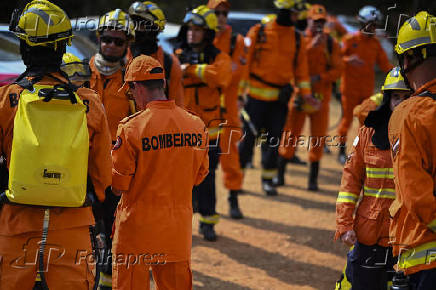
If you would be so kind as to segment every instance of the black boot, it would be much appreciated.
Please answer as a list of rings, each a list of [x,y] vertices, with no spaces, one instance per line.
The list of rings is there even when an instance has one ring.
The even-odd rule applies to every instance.
[[[340,164],[344,165],[346,161],[347,156],[346,155],[346,144],[341,144],[339,148],[339,151],[338,160]]]
[[[230,190],[229,199],[228,197],[230,209],[229,212],[231,218],[234,219],[240,219],[244,218],[244,216],[239,208],[238,199],[239,190]]]
[[[308,190],[311,191],[318,191],[318,181],[319,166],[319,162],[312,162],[314,163],[310,163],[310,170],[309,175]]]
[[[283,186],[285,183],[284,176],[286,171],[286,167],[287,161],[286,159],[280,156],[278,158],[278,172],[277,177],[274,178],[273,181],[274,186]]]
[[[298,165],[307,165],[307,162],[301,160],[298,156],[294,154],[294,156],[289,160],[289,164],[290,163]]]
[[[277,190],[276,189],[273,184],[272,180],[270,179],[262,179],[262,188],[266,195],[269,196],[277,196],[278,194]]]
[[[217,237],[214,228],[214,224],[210,224],[202,222],[200,222],[199,231],[199,233],[203,235],[204,240],[209,241],[216,241]]]

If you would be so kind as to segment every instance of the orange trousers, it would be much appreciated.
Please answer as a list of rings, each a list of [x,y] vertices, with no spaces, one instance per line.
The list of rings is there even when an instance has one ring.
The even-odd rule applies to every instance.
[[[324,144],[325,144],[329,118],[329,100],[324,100],[319,111],[309,114],[299,111],[293,106],[290,110],[285,124],[279,149],[279,155],[286,159],[290,159],[294,156],[297,145],[298,146],[304,145],[309,151],[309,162],[318,162],[322,157]],[[310,136],[301,136],[302,139],[299,138],[307,115],[310,120]]]
[[[188,290],[192,289],[192,273],[190,263],[190,261],[184,261],[180,262],[171,262],[161,265],[153,265],[151,266],[153,278],[157,290]],[[112,285],[112,289],[122,289],[131,290],[142,289],[146,290],[150,289],[150,277],[149,272],[150,266],[144,265],[130,265],[129,269],[126,265],[113,263]]]
[[[238,146],[238,142],[241,140],[242,136],[241,122],[239,118],[238,108],[237,104],[238,86],[233,85],[227,89],[225,95],[225,102],[227,111],[225,115],[226,123],[223,131],[220,137],[220,146],[221,152],[220,157],[221,167],[223,171],[224,186],[229,190],[238,190],[242,189],[243,175],[240,164]]]
[[[74,289],[83,290],[93,289],[94,284],[95,260],[92,255],[89,227],[79,227],[70,229],[49,231],[48,236],[44,259],[45,271],[45,277],[48,287],[55,290],[60,289],[65,290]],[[16,290],[33,289],[34,286],[38,268],[37,256],[42,234],[42,229],[41,232],[31,232],[13,236],[4,236],[0,235],[0,289]]]
[[[370,96],[347,96],[343,94],[341,99],[342,107],[342,118],[337,131],[338,136],[340,136],[341,140],[340,142],[344,144],[346,143],[347,137],[348,132],[353,120],[353,112],[354,108],[360,104],[366,99]]]

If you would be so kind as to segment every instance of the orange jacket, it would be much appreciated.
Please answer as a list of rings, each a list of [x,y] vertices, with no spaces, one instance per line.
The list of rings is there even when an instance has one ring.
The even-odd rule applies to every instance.
[[[382,103],[383,99],[383,94],[379,93],[378,93],[365,100],[359,105],[355,107],[353,111],[353,115],[358,118],[360,126],[364,126],[364,122],[367,117],[369,113],[369,112],[374,110]]]
[[[129,97],[125,94],[119,95],[118,90],[123,86],[123,76],[124,72],[120,69],[115,73],[109,76],[106,76],[99,73],[94,63],[94,57],[92,57],[90,61],[90,68],[92,73],[90,81],[90,88],[97,92],[105,108],[112,140],[113,144],[114,143],[119,122],[124,118],[131,114],[129,104]]]
[[[380,150],[375,147],[371,140],[374,133],[374,129],[365,127],[361,127],[353,144],[353,149],[347,162],[344,167],[343,172],[340,191],[338,195],[336,206],[336,228],[335,241],[346,232],[354,229],[359,242],[366,245],[373,245],[378,244],[387,248],[389,240],[389,227],[390,221],[389,212],[389,208],[395,198],[394,184],[391,155],[389,150]],[[363,192],[362,198],[358,206],[354,219],[353,216],[357,201]]]
[[[436,148],[435,122],[436,110],[436,101],[429,97],[417,96],[425,92],[436,94],[436,80],[433,80],[415,92],[414,96],[403,102],[393,112],[389,125],[389,137],[392,147],[392,155],[394,162],[394,169],[397,198],[390,211],[393,218],[391,228],[391,234],[394,238],[393,243],[394,256],[400,254],[399,267],[405,270],[406,274],[412,274],[419,271],[436,267],[436,261],[433,256],[436,251],[436,199],[435,194],[436,182],[436,160],[435,156]]]
[[[231,66],[231,60],[229,56],[223,52],[219,52],[211,64],[202,64],[190,65],[186,68],[183,81],[184,89],[185,105],[187,109],[192,111],[199,115],[206,125],[209,131],[209,137],[212,141],[217,138],[220,131],[219,125],[224,123],[222,109],[224,98],[223,93],[230,83],[232,75]]]
[[[113,168],[112,172],[114,188],[124,191],[117,209],[113,247],[115,253],[148,254],[165,254],[165,262],[172,262],[190,260],[192,228],[192,187],[201,183],[208,173],[208,166],[207,133],[203,122],[196,116],[175,105],[174,101],[155,101],[148,104],[146,109],[135,114],[123,120],[120,124],[118,131],[117,143],[112,152]]]
[[[299,91],[301,95],[311,94],[310,82],[308,65],[306,48],[306,42],[302,34],[300,38],[300,48],[296,55],[296,48],[295,27],[280,26],[275,21],[271,21],[264,25],[264,37],[258,35],[262,24],[257,24],[250,29],[247,35],[251,43],[248,49],[247,60],[247,69],[243,80],[249,80],[249,95],[254,98],[265,101],[274,101],[278,100],[279,89],[272,87],[253,78],[253,74],[270,83],[280,86],[284,86],[290,83],[294,85]]]
[[[81,88],[76,92],[82,100],[86,100],[89,107],[87,117],[90,141],[90,146],[88,168],[88,172],[94,185],[97,196],[102,202],[104,199],[104,191],[111,183],[111,161],[110,152],[111,144],[109,131],[105,113],[101,103],[94,91],[87,89]],[[18,205],[5,204],[0,211],[0,235],[10,236],[28,232],[40,232],[42,228],[44,209]],[[17,108],[20,93],[23,89],[14,83],[0,88],[0,130],[0,144],[2,152],[6,157],[9,165],[12,146],[12,139],[14,119]],[[50,230],[55,230],[71,228],[94,224],[94,219],[91,208],[55,208],[51,210],[50,219]],[[45,77],[39,84],[57,84],[51,78]],[[64,79],[58,74],[54,74],[59,79]]]
[[[328,48],[327,35],[324,35],[324,41],[319,44],[315,44],[315,40],[310,30],[306,30],[306,46],[308,59],[309,73],[310,76],[318,75],[321,77],[320,81],[313,83],[311,87],[313,94],[318,94],[323,96],[323,102],[329,102],[332,90],[332,83],[336,81],[340,77],[343,67],[340,48],[338,43],[332,39],[332,52],[330,53]]]
[[[374,68],[376,64],[386,73],[393,68],[392,64],[389,62],[388,58],[379,41],[376,37],[368,37],[360,31],[356,33],[347,35],[343,40],[342,54],[345,65],[341,80],[341,90],[343,95],[352,97],[355,96],[359,97],[362,96],[368,97],[374,94],[375,78]],[[348,59],[353,55],[357,55],[364,63],[363,65],[355,66],[348,62]]]
[[[239,34],[233,36],[231,26],[228,25],[224,31],[217,33],[214,42],[214,46],[231,57],[232,61],[232,79],[230,84],[227,89],[224,90],[226,113],[224,114],[228,122],[233,126],[238,126],[239,122],[237,102],[239,86],[246,63],[244,37]],[[236,37],[234,41],[233,48],[232,47],[232,38]]]
[[[170,80],[167,85],[169,86],[168,97],[171,100],[175,100],[176,104],[181,107],[184,107],[184,96],[182,78],[182,72],[179,60],[174,54],[171,54],[172,62],[170,73]],[[165,67],[164,60],[165,59],[164,55],[164,51],[161,46],[159,46],[157,52],[151,55],[151,56],[159,61],[163,68]],[[131,61],[133,57],[130,48],[129,48],[126,56],[127,62]]]

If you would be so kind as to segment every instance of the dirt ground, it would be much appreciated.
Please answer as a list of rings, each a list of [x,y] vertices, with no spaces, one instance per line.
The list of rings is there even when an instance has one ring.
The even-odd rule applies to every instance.
[[[240,205],[245,217],[241,220],[233,220],[228,217],[227,191],[222,184],[221,169],[217,177],[217,209],[221,216],[221,222],[215,227],[219,237],[217,242],[205,242],[198,233],[198,216],[194,216],[192,260],[194,280],[194,289],[332,289],[344,266],[347,249],[341,244],[333,241],[335,225],[335,203],[341,179],[342,167],[336,160],[337,148],[332,147],[332,155],[325,155],[321,163],[319,182],[320,190],[316,192],[306,191],[308,170],[307,166],[289,164],[286,176],[286,185],[279,188],[279,196],[269,197],[262,193],[260,183],[260,163],[259,148],[256,149],[255,168],[247,170],[244,182],[245,195],[240,196]],[[334,127],[341,115],[339,103],[332,99],[330,118],[330,134],[335,135]],[[307,161],[306,148],[299,148],[297,155]],[[357,121],[355,121],[349,137],[351,141],[357,130]],[[306,122],[304,134],[309,135]]]

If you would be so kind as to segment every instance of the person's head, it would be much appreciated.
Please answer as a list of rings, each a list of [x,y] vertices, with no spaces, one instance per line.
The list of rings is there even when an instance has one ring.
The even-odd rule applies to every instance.
[[[376,8],[370,5],[367,5],[360,9],[358,13],[357,18],[361,26],[361,31],[366,35],[371,37],[375,35],[377,24],[378,23],[382,21],[382,15],[380,11]]]
[[[399,67],[394,67],[388,74],[383,85],[381,90],[383,94],[383,103],[387,104],[392,112],[399,104],[410,96],[410,90],[407,86],[401,73]]]
[[[417,14],[405,22],[400,29],[399,32],[395,48],[399,61],[401,72],[411,89],[416,90],[428,82],[436,78],[436,72],[434,68],[436,67],[436,18],[427,12],[423,11]]]
[[[129,90],[135,101],[137,109],[143,110],[149,102],[159,100],[166,100],[164,89],[165,89],[165,76],[164,71],[161,65],[157,60],[150,56],[145,55],[141,55],[134,58],[131,63],[127,66],[124,79],[125,82],[119,92],[125,92]]]
[[[209,0],[207,7],[214,10],[217,17],[218,25],[218,29],[220,30],[224,30],[227,24],[228,14],[231,7],[230,3],[226,0]]]
[[[306,10],[306,0],[274,0],[274,5],[278,10],[276,22],[280,25],[285,26],[290,26],[295,25],[298,21],[298,17],[302,11]]]
[[[312,5],[309,11],[308,12],[308,26],[310,30],[313,34],[317,34],[325,32],[324,31],[324,27],[327,20],[327,13],[325,7],[321,5]]]
[[[217,18],[213,10],[210,9],[204,5],[198,7],[187,13],[184,19],[184,26],[186,30],[186,41],[189,46],[196,48],[205,46],[213,42],[217,28],[218,24]]]
[[[85,83],[90,81],[91,75],[90,67],[89,65],[89,61],[86,60],[82,60],[75,55],[71,53],[65,53],[62,59],[61,70],[66,73],[70,81],[77,87],[82,87]]]
[[[39,67],[49,70],[58,70],[62,61],[62,57],[66,50],[66,45],[71,45],[72,33],[72,29],[70,20],[65,12],[58,6],[46,0],[36,0],[27,4],[22,12],[18,10],[14,10],[11,20],[9,30],[15,33],[20,39],[20,51],[24,63],[28,68]],[[49,14],[51,18],[44,17]]]
[[[120,9],[116,9],[111,11],[100,17],[97,33],[99,41],[99,53],[108,61],[114,62],[119,61],[124,57],[127,52],[128,44],[135,36],[133,23],[128,15]]]

